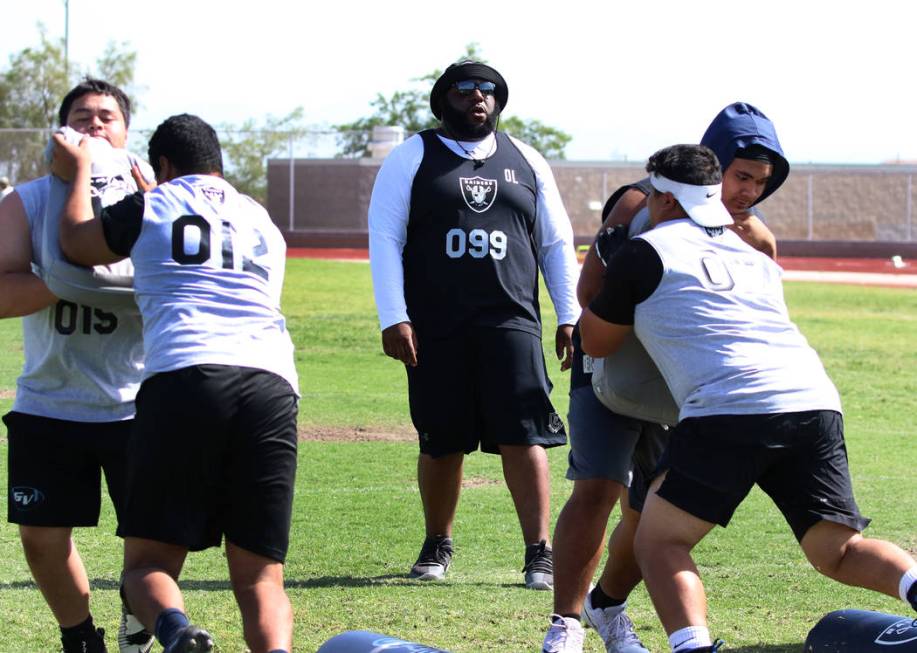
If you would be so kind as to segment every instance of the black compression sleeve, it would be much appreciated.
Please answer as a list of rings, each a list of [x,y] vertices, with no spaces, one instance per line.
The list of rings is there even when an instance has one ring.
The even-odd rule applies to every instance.
[[[634,312],[636,305],[648,298],[659,285],[663,272],[662,261],[655,249],[644,240],[638,238],[627,241],[609,261],[602,290],[589,306],[590,310],[598,317],[613,324],[630,325],[634,324]]]
[[[110,250],[116,254],[127,257],[140,234],[145,204],[143,192],[137,192],[127,196],[120,201],[101,210],[100,217],[106,242]]]

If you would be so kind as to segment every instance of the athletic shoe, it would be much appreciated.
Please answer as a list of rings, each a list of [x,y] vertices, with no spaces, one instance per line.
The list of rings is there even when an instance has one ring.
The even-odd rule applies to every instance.
[[[591,590],[586,596],[582,613],[585,624],[595,629],[602,639],[605,645],[607,653],[649,653],[636,634],[634,624],[623,609],[604,608],[597,608],[592,605]]]
[[[86,638],[80,636],[61,638],[62,646],[62,653],[107,653],[107,649],[104,640],[105,631],[101,628],[97,628],[94,632],[94,636]]]
[[[150,653],[154,645],[155,641],[153,634],[146,630],[133,614],[129,614],[122,603],[121,618],[117,638],[120,653]]]
[[[917,612],[917,580],[913,583],[912,583],[906,595],[907,598],[912,608]]]
[[[584,637],[584,629],[580,622],[576,619],[553,614],[551,618],[551,623],[544,639],[542,653],[582,653]]]
[[[418,580],[442,580],[451,562],[453,551],[453,542],[451,538],[442,536],[426,537],[417,560],[411,569],[409,577]]]
[[[525,572],[525,585],[527,589],[542,590],[553,590],[553,553],[551,548],[547,546],[546,541],[542,539],[539,543],[527,545],[525,552],[525,565],[522,571]]]
[[[163,653],[208,653],[212,651],[214,644],[212,638],[208,632],[192,624],[189,624],[183,628],[167,647],[164,648]]]

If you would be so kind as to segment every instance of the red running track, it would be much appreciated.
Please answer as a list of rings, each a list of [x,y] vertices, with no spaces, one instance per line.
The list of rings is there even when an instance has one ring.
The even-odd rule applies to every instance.
[[[852,258],[778,257],[778,262],[787,272],[786,279],[813,280],[870,285],[917,288],[917,260],[907,259],[894,261],[890,258]],[[288,248],[288,256],[294,258],[304,258],[363,261],[368,260],[368,250],[357,248]]]

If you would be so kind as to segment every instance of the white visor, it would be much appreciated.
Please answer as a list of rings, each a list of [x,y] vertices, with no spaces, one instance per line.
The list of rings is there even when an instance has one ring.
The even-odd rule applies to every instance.
[[[671,180],[656,173],[650,173],[650,182],[657,191],[671,193],[694,222],[703,227],[719,227],[733,224],[733,219],[722,202],[722,184],[708,185],[693,185]]]

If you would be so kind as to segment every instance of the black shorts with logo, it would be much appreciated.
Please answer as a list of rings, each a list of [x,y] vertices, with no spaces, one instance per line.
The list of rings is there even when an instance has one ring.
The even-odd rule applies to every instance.
[[[128,444],[133,420],[97,423],[53,419],[12,411],[2,418],[8,429],[8,521],[22,525],[48,527],[84,527],[97,525],[101,506],[101,476],[104,471],[109,494],[119,520],[123,517],[123,505]]]
[[[436,457],[459,452],[469,453],[479,448],[486,453],[499,453],[499,445],[536,445],[551,447],[566,444],[564,425],[549,399],[552,386],[547,376],[541,340],[535,335],[518,330],[487,327],[470,327],[447,338],[419,340],[418,367],[407,367],[411,418],[418,433],[421,452]]]
[[[154,375],[143,382],[137,397],[136,430],[131,442],[125,516],[118,534],[164,542],[198,550],[219,545],[224,534],[227,540],[248,551],[282,562],[287,553],[297,457],[297,397],[287,381],[275,374],[258,369],[219,365],[200,365]]]
[[[761,415],[721,415],[683,419],[676,427],[659,468],[669,470],[657,492],[662,498],[700,519],[726,527],[736,509],[756,483],[768,494],[783,514],[799,541],[815,523],[825,520],[845,525],[860,532],[870,523],[859,511],[853,495],[843,434],[843,419],[839,412],[825,410]]]

